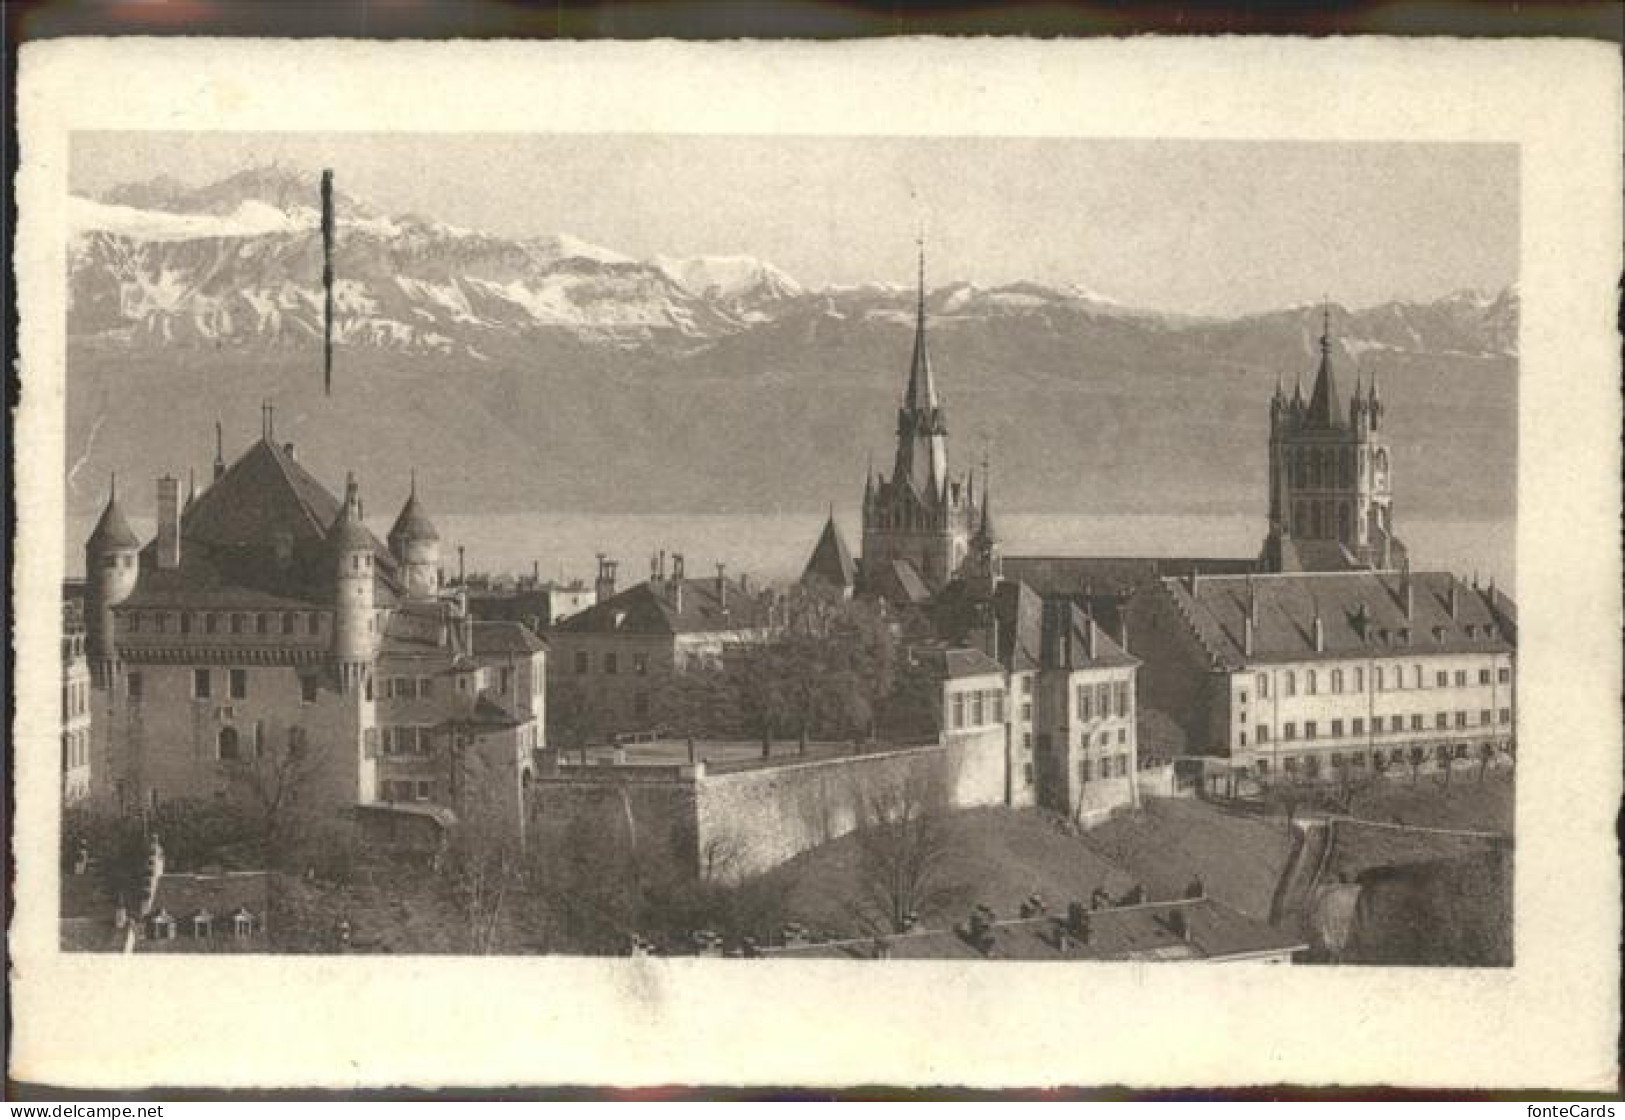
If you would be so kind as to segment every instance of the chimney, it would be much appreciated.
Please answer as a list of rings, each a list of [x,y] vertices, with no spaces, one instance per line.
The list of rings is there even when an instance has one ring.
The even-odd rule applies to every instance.
[[[683,609],[683,595],[684,589],[682,580],[675,574],[680,571],[680,564],[674,568],[674,575],[668,586],[668,595],[669,601],[674,611],[681,613]]]
[[[666,576],[666,550],[660,549],[657,555],[657,565],[655,574],[657,580],[664,581]]]
[[[1250,614],[1243,617],[1243,646],[1244,656],[1250,659],[1254,656],[1255,624]]]
[[[1085,634],[1086,638],[1085,656],[1090,661],[1094,661],[1096,657],[1096,639],[1097,627],[1092,616],[1087,619]]]
[[[1323,652],[1325,647],[1325,638],[1323,621],[1317,607],[1312,623],[1314,647],[1316,652]]]
[[[465,547],[460,544],[457,546],[458,560],[458,582],[459,586],[466,586],[466,564]]]
[[[1401,604],[1404,615],[1407,620],[1411,619],[1413,612],[1413,591],[1412,587],[1409,561],[1408,556],[1402,561],[1400,584],[1400,590]]]
[[[297,462],[297,451],[296,444],[292,442],[288,442],[283,445],[284,453],[288,459]]]
[[[716,567],[716,595],[720,608],[725,612],[728,608],[728,586],[725,576],[725,563],[717,562]]]
[[[598,569],[595,583],[595,593],[597,601],[604,602],[615,594],[617,561],[608,558],[604,553],[597,553]]]
[[[684,579],[684,558],[682,554],[673,552],[672,557],[672,581],[679,583]]]
[[[741,572],[738,579],[742,593],[749,595],[749,588],[748,573]]]
[[[1199,587],[1199,570],[1197,565],[1193,563],[1189,577],[1189,592],[1193,598],[1197,595]]]
[[[1448,590],[1447,610],[1450,618],[1455,619],[1457,616],[1458,605],[1456,581],[1453,575]]]
[[[160,569],[175,569],[180,561],[181,542],[180,535],[180,493],[178,479],[165,475],[157,481],[157,533],[155,543],[156,561]]]
[[[215,481],[219,480],[226,471],[226,467],[223,456],[223,429],[221,423],[217,419],[216,426],[216,454],[213,466],[213,476]]]
[[[1257,616],[1256,588],[1253,577],[1250,572],[1246,578],[1246,610],[1248,621],[1256,626]]]

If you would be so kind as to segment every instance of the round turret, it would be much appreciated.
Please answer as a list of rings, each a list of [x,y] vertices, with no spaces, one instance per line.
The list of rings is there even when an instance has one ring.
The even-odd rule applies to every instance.
[[[417,498],[414,472],[409,496],[388,536],[389,549],[400,565],[408,596],[412,598],[434,598],[439,592],[440,536]]]
[[[347,691],[357,687],[371,670],[377,646],[377,638],[374,614],[374,540],[363,524],[357,483],[352,474],[347,480],[344,504],[328,532],[328,543],[334,557],[335,591],[334,632],[332,654],[339,671],[340,687]]]
[[[134,590],[138,575],[140,542],[128,523],[118,500],[115,477],[111,484],[107,503],[85,546],[85,593],[84,616],[87,655],[96,687],[108,687],[118,659],[111,610],[127,599]]]

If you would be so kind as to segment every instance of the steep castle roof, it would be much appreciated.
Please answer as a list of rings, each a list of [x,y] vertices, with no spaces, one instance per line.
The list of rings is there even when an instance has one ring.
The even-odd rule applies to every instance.
[[[856,564],[831,512],[804,570],[802,580],[809,581],[816,578],[842,589],[850,589],[855,585],[857,574]]]
[[[417,496],[414,471],[408,498],[388,534],[388,539],[392,542],[397,540],[418,541],[438,541],[440,538],[437,530],[425,512]]]
[[[115,482],[111,485],[107,503],[87,542],[87,547],[95,551],[114,549],[139,549],[141,542],[131,528],[119,502]]]

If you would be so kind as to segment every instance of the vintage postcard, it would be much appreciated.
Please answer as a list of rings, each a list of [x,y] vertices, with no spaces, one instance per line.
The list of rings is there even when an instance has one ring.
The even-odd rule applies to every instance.
[[[466,45],[80,40],[29,46],[22,57],[19,276],[23,399],[17,415],[15,1078],[67,1085],[1361,1085],[1606,1088],[1617,1084],[1619,718],[1619,57],[1586,43],[897,41],[834,45]]]

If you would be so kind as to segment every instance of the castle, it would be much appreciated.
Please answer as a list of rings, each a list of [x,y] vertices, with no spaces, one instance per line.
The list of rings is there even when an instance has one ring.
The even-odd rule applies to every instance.
[[[124,513],[116,485],[85,547],[85,648],[97,709],[94,720],[104,763],[94,775],[100,790],[128,807],[155,806],[164,799],[225,796],[238,785],[298,779],[300,800],[384,821],[403,815],[437,827],[491,808],[514,821],[544,724],[545,645],[520,622],[477,622],[459,596],[441,590],[439,537],[417,494],[416,477],[385,545],[366,527],[359,485],[351,475],[340,500],[299,463],[294,445],[275,441],[270,406],[265,407],[261,438],[227,467],[218,427],[213,482],[182,500],[179,481],[170,475],[156,481],[156,536],[143,546]]]

